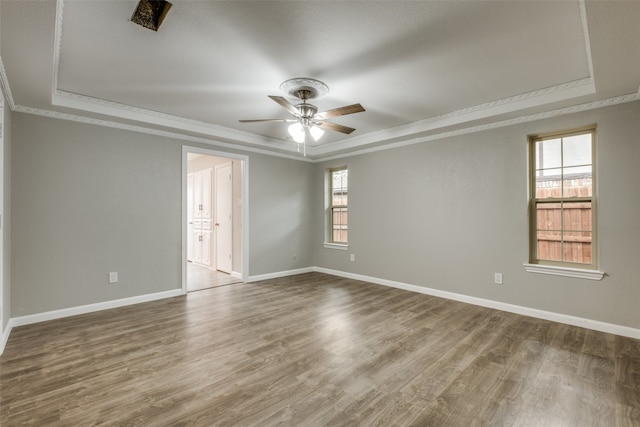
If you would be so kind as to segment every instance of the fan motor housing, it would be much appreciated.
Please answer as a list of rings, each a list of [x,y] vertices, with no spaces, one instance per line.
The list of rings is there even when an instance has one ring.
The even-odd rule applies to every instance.
[[[300,112],[301,116],[305,118],[312,118],[317,112],[318,108],[314,105],[305,103],[300,103],[302,104],[297,104],[296,107]]]

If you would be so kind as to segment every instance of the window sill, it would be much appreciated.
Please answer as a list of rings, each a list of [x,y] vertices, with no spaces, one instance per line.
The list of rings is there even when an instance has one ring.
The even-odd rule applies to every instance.
[[[325,242],[326,243],[323,243],[324,248],[330,249],[347,250],[348,250],[348,244],[329,243]]]
[[[605,274],[606,273],[601,271],[564,267],[535,264],[524,263],[523,265],[526,271],[531,273],[535,273],[553,275],[585,279],[601,281]]]

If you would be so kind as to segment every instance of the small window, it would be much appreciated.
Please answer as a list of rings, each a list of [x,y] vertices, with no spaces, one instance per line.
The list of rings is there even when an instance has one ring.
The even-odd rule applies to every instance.
[[[330,243],[344,244],[348,244],[348,169],[346,167],[337,169],[330,169],[328,180],[329,185],[328,216],[328,228],[329,234],[328,238]]]
[[[594,168],[595,126],[586,129],[551,135],[530,137],[530,220],[531,238],[530,263],[563,265],[584,268],[596,268],[595,227],[595,173]]]

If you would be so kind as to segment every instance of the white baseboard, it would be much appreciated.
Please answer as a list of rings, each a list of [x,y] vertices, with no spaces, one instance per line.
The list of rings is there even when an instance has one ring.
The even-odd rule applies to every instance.
[[[14,327],[26,325],[50,320],[82,314],[130,305],[183,295],[182,288],[173,290],[137,296],[115,300],[68,308],[12,318],[12,326]]]
[[[0,343],[0,355],[2,355],[12,329],[13,323],[13,319],[9,319],[9,320],[3,332],[2,331],[2,335]]]
[[[271,279],[289,276],[317,271],[315,267],[308,267],[306,268],[283,271],[252,276],[249,275],[248,282],[253,282]]]
[[[253,282],[312,272],[318,272],[353,279],[443,298],[513,313],[552,321],[636,339],[640,339],[640,329],[557,313],[459,294],[416,285],[352,273],[318,267],[309,267],[305,268],[252,276],[248,277],[248,282]],[[182,289],[167,291],[81,306],[18,317],[10,319],[2,334],[0,345],[0,354],[2,354],[12,328],[19,326],[113,308],[183,295]]]
[[[232,277],[242,280],[243,276],[242,277],[242,273],[234,271],[232,271],[230,275]]]
[[[352,279],[364,281],[443,298],[513,313],[580,327],[627,337],[636,339],[640,339],[640,329],[588,319],[516,305],[490,300],[410,284],[351,273],[318,267],[314,267],[313,271],[319,272]]]

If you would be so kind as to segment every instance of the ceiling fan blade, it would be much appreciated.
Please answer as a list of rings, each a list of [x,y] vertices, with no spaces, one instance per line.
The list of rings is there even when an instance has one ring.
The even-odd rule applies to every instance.
[[[293,115],[297,117],[301,115],[298,109],[292,104],[283,97],[279,96],[273,96],[269,95],[269,97]]]
[[[293,119],[252,119],[248,120],[239,120],[240,123],[252,123],[265,122],[263,123],[272,122],[294,122],[297,120]]]
[[[323,129],[328,130],[334,131],[346,134],[349,134],[356,130],[356,129],[349,127],[333,123],[327,122],[322,122],[315,125]]]
[[[312,118],[314,119],[321,120],[339,116],[356,113],[363,112],[366,110],[358,103],[352,105],[341,107],[323,112],[318,113]]]

